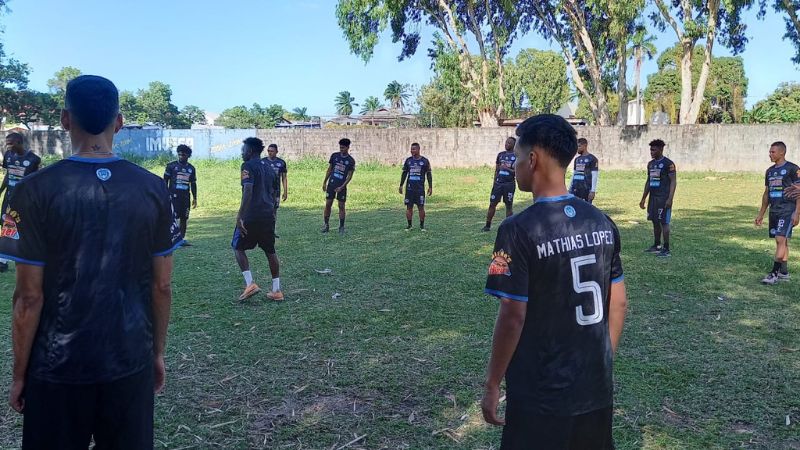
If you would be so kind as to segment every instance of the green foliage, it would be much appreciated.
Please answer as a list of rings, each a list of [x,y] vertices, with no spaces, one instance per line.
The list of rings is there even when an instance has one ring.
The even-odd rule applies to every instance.
[[[800,18],[798,18],[798,11],[800,11],[800,1],[796,0],[774,0],[773,7],[777,12],[787,14],[784,18],[785,22],[785,32],[783,39],[791,42],[795,49],[795,53],[791,60],[796,64],[800,64]],[[763,2],[766,0],[760,0]]]
[[[135,123],[142,125],[149,123],[167,128],[184,129],[190,128],[192,124],[206,124],[205,113],[200,107],[193,105],[188,105],[180,110],[171,101],[172,91],[169,85],[162,82],[155,81],[150,83],[147,89],[139,90],[135,95],[129,91],[120,91],[120,110],[126,123]]]
[[[745,118],[745,122],[750,123],[795,123],[800,122],[800,83],[781,83],[775,91],[767,98],[756,103],[751,110],[746,113]]]
[[[292,119],[303,122],[307,121],[311,118],[307,113],[307,107],[297,107],[292,110],[291,115]]]
[[[337,114],[344,116],[349,116],[353,111],[353,102],[356,100],[351,95],[349,91],[341,91],[334,100],[334,103],[336,108]]]
[[[205,113],[200,107],[193,105],[187,105],[181,109],[180,114],[184,121],[189,124],[190,127],[193,124],[198,124],[205,125],[206,123]]]
[[[38,122],[52,127],[56,125],[60,122],[60,113],[61,109],[53,95],[31,90],[19,90],[19,91],[7,89],[1,93],[3,114],[10,123],[19,123],[30,129],[30,124]]]
[[[216,120],[214,124],[228,128],[257,128],[262,129],[273,128],[287,113],[281,105],[274,104],[267,107],[262,107],[258,103],[254,103],[252,107],[238,106],[224,110]]]
[[[64,105],[64,96],[68,82],[83,74],[79,69],[70,66],[66,66],[57,71],[52,78],[46,82],[51,94],[53,94],[58,105]]]
[[[360,113],[364,115],[371,113],[373,113],[377,110],[384,107],[384,106],[378,98],[374,96],[369,96],[371,97],[366,98],[362,106]]]
[[[554,113],[568,100],[570,93],[566,64],[562,55],[552,51],[545,51],[533,49],[522,49],[514,61],[509,60],[506,64],[506,82],[508,97],[511,102],[509,110],[518,112],[525,108],[530,115],[545,113]]]
[[[120,108],[120,112],[122,113],[125,123],[132,123],[143,124],[148,122],[148,118],[144,111],[140,106],[135,95],[129,91],[122,91],[119,96]]]
[[[409,88],[408,84],[401,84],[395,80],[388,85],[384,92],[385,99],[390,103],[391,107],[402,111],[410,97]]]

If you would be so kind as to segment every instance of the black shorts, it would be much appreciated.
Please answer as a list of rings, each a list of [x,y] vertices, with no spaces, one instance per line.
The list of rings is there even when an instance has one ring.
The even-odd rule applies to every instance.
[[[512,205],[514,197],[516,186],[515,182],[511,182],[507,183],[495,183],[491,192],[490,201],[491,204],[498,204],[501,200],[507,205]]]
[[[238,227],[235,228],[231,245],[234,250],[250,250],[258,246],[268,254],[275,254],[275,220],[269,220],[245,222],[244,226],[247,231],[244,235]]]
[[[109,383],[86,385],[62,384],[39,381],[28,378],[24,392],[25,408],[23,418],[23,450],[88,448],[93,435],[97,449],[153,449],[153,411],[154,407],[153,380],[153,367],[148,365],[145,369],[127,377]]]
[[[176,194],[172,194],[171,197],[173,208],[177,218],[185,220],[189,218],[191,207],[191,202],[189,196],[183,196]]]
[[[537,415],[522,411],[517,411],[506,408],[506,424],[503,429],[501,445],[501,450],[525,450],[530,449],[553,450],[610,450],[614,448],[612,436],[612,421],[613,411],[612,406],[580,415],[566,417]]]
[[[769,236],[773,238],[780,236],[791,238],[793,226],[792,219],[793,211],[785,212],[787,211],[778,211],[774,212],[770,209],[769,218]]]
[[[413,207],[413,205],[421,206],[425,205],[425,190],[411,190],[407,188],[405,193],[404,204],[408,207]]]
[[[654,222],[658,222],[662,224],[670,224],[671,220],[671,208],[666,208],[666,198],[651,197],[650,197],[648,202],[647,213],[647,220]]]
[[[335,189],[339,187],[334,185],[329,184],[326,190],[326,200],[329,200],[335,198],[339,201],[346,202],[347,196],[347,188],[342,189],[339,193],[335,193]]]
[[[278,191],[276,195],[273,197],[274,209],[277,210],[280,206],[281,197],[281,193]]]

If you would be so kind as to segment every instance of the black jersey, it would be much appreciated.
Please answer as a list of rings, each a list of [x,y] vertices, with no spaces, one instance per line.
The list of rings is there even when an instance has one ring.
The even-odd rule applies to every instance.
[[[598,170],[598,160],[593,154],[587,154],[585,155],[580,155],[574,160],[573,175],[573,180],[571,188],[574,192],[591,192],[593,180],[593,172]]]
[[[356,163],[353,157],[349,154],[345,156],[340,151],[332,154],[329,160],[329,164],[333,168],[328,182],[329,186],[335,188],[341,186],[346,181],[348,173],[355,170]]]
[[[515,180],[515,171],[514,164],[516,160],[516,154],[512,151],[504,151],[497,154],[496,163],[498,168],[495,180],[494,181],[499,184],[508,183],[513,183]]]
[[[258,158],[253,158],[241,164],[241,184],[243,188],[248,184],[252,185],[252,196],[248,207],[244,212],[244,216],[240,218],[246,222],[268,221],[274,218],[274,194],[276,176],[271,168],[262,160]]]
[[[277,186],[276,192],[280,194],[282,186],[280,182],[281,178],[281,174],[287,173],[287,165],[285,161],[280,158],[271,159],[268,157],[262,159],[273,171],[274,175],[276,176]]]
[[[611,406],[612,402],[612,351],[608,327],[608,313],[611,283],[623,280],[619,234],[615,224],[595,207],[570,195],[539,199],[524,211],[503,221],[498,232],[486,285],[485,292],[498,297],[527,302],[527,314],[519,343],[506,373],[509,401],[535,414],[572,416]]]
[[[796,201],[784,198],[784,189],[795,183],[800,183],[800,168],[796,165],[787,161],[780,166],[773,165],[766,171],[765,180],[765,185],[768,189],[769,203],[771,212],[788,213],[794,212],[796,205]]]
[[[425,175],[432,170],[428,159],[422,156],[418,158],[409,157],[405,160],[402,171],[407,173],[406,187],[408,191],[424,191]]]
[[[647,168],[648,172],[648,181],[650,197],[665,198],[669,196],[671,184],[670,174],[676,174],[675,164],[669,159],[662,156],[662,158],[657,160],[651,160],[648,164]]]
[[[20,263],[44,267],[44,302],[30,357],[28,375],[43,381],[72,384],[104,383],[128,376],[152,365],[152,294],[153,258],[170,254],[181,242],[180,231],[164,181],[143,168],[118,158],[92,159],[72,156],[28,177],[18,184],[3,220],[4,224],[0,245],[0,254]]]
[[[38,170],[41,161],[40,157],[29,150],[21,156],[13,151],[7,151],[4,156],[2,166],[7,172],[8,181],[6,193],[6,199],[10,197],[16,186],[23,178]]]
[[[172,194],[184,197],[190,197],[190,192],[191,184],[196,182],[196,169],[190,163],[182,164],[178,161],[173,161],[166,166],[164,176],[167,182],[169,190]]]

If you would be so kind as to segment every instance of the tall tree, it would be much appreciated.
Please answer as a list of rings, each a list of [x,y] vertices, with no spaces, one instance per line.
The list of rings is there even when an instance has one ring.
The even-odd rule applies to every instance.
[[[292,115],[294,119],[300,121],[304,122],[309,120],[310,118],[308,114],[307,113],[307,108],[305,107],[297,107],[292,110]]]
[[[384,107],[379,98],[375,96],[371,96],[366,98],[363,104],[360,112],[362,115],[370,113],[374,113],[377,110]]]
[[[745,34],[746,25],[741,22],[741,13],[753,6],[756,0],[674,0],[670,2],[663,0],[654,0],[658,11],[651,15],[652,20],[663,31],[667,25],[674,31],[681,49],[680,70],[681,91],[679,120],[680,124],[694,124],[698,121],[711,68],[714,42],[719,40],[721,44],[731,49],[734,55],[742,52],[747,41]],[[701,64],[701,69],[697,83],[694,87],[691,79],[694,64]],[[695,46],[702,39],[704,44],[701,62],[694,57]]]
[[[437,50],[431,52],[433,76],[429,84],[423,86],[420,90],[417,101],[420,106],[418,121],[421,126],[434,127],[471,127],[474,120],[478,118],[477,110],[471,100],[471,96],[466,86],[458,57],[456,52],[446,47],[441,41]]]
[[[73,79],[83,74],[79,69],[70,66],[66,66],[57,71],[52,78],[47,81],[47,85],[50,91],[50,93],[54,95],[56,101],[59,105],[63,105],[66,88],[67,84]]]
[[[183,122],[189,127],[194,124],[206,125],[206,120],[205,113],[200,107],[193,105],[185,105],[180,111],[180,115]]]
[[[634,70],[636,101],[641,100],[641,69],[644,57],[651,61],[656,54],[657,50],[654,43],[656,39],[654,35],[648,34],[647,29],[643,24],[638,24],[630,38],[630,46],[627,52],[634,57]]]
[[[526,107],[532,114],[554,113],[568,101],[570,93],[566,64],[562,55],[555,52],[532,49],[522,49],[513,61],[508,61],[506,65],[507,92],[512,101],[508,108],[519,111]]]
[[[169,85],[159,81],[155,81],[150,83],[147,89],[139,91],[137,95],[137,102],[149,122],[165,127],[170,127],[181,126],[178,107],[171,103],[172,90]]]
[[[395,80],[388,85],[384,92],[384,97],[390,104],[392,108],[403,111],[406,103],[410,97],[409,89],[408,85],[401,84]]]
[[[745,122],[752,123],[796,123],[800,122],[800,83],[781,83],[771,95],[755,104],[751,110],[746,113],[745,118]]]
[[[349,116],[353,111],[353,107],[355,99],[356,98],[352,97],[349,91],[341,91],[337,96],[334,101],[337,113],[338,114],[344,116]]]
[[[774,0],[773,7],[777,12],[786,14],[785,21],[786,31],[783,38],[790,41],[795,48],[795,53],[791,60],[796,64],[800,64],[800,13],[800,0]],[[761,16],[763,16],[763,4]]]
[[[277,123],[281,120],[286,113],[285,109],[280,105],[274,104],[267,107],[263,107],[255,102],[250,109],[244,106],[238,106],[224,110],[216,120],[214,124],[228,128],[256,128],[263,129],[274,128]]]
[[[50,127],[58,125],[60,117],[60,109],[53,96],[48,93],[44,93],[30,90],[21,90],[17,91],[12,91],[7,95],[4,96],[2,110],[3,114],[9,121],[24,125],[26,128],[31,129],[30,125],[34,123],[38,123],[46,125]]]
[[[121,91],[119,96],[120,108],[120,112],[122,113],[125,123],[132,123],[143,124],[147,121],[147,117],[138,102],[136,95],[129,91]]]
[[[370,60],[381,33],[391,26],[393,42],[402,42],[400,61],[416,53],[420,39],[420,24],[424,23],[438,30],[438,35],[458,58],[472,105],[477,111],[483,127],[497,126],[504,114],[505,94],[503,87],[503,61],[518,32],[518,27],[523,15],[512,0],[339,0],[336,11],[339,25],[349,43],[351,51],[366,62]],[[497,91],[492,90],[489,85],[492,70],[496,73],[499,81]],[[468,33],[475,40],[477,51],[470,49]],[[477,55],[479,64],[474,64],[472,55]]]

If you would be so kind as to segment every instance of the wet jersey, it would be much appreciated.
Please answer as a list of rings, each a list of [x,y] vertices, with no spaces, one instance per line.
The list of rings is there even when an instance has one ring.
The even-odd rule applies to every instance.
[[[410,191],[423,191],[424,189],[425,178],[431,170],[430,162],[427,158],[423,157],[416,159],[412,157],[408,157],[405,161],[403,167],[403,172],[407,173],[406,189]]]
[[[20,157],[15,151],[7,151],[4,156],[2,166],[7,172],[8,183],[6,193],[6,199],[10,197],[16,186],[23,178],[38,170],[41,161],[40,157],[30,151],[28,151]]]
[[[131,375],[152,364],[153,352],[152,295],[153,257],[169,255],[181,242],[180,230],[172,208],[169,194],[163,180],[142,168],[119,158],[90,159],[72,156],[28,177],[18,184],[5,215],[0,246],[0,253],[20,263],[44,267],[43,308],[30,355],[28,375],[40,380],[56,383],[79,384],[105,383]]]
[[[608,316],[611,284],[623,280],[619,233],[614,223],[595,207],[571,195],[558,197],[540,198],[524,211],[503,221],[498,232],[484,292],[495,296],[527,303],[527,312],[520,340],[506,373],[509,402],[534,414],[572,416],[611,406],[613,390],[612,379],[612,351],[608,326]]]
[[[591,192],[592,184],[593,172],[598,170],[598,160],[592,153],[580,156],[580,155],[574,160],[572,190],[579,192]]]
[[[346,180],[349,172],[354,171],[356,163],[353,157],[349,155],[343,155],[340,151],[332,154],[329,160],[329,164],[333,168],[328,182],[329,186],[335,188],[341,186]]]
[[[768,190],[770,212],[793,213],[796,206],[796,201],[784,198],[784,189],[795,183],[800,183],[800,167],[790,162],[786,161],[783,165],[779,166],[774,165],[766,171],[765,180],[765,184]]]
[[[515,180],[515,173],[514,164],[516,160],[515,152],[511,151],[504,151],[497,154],[496,163],[498,168],[495,180],[495,183],[501,184],[506,183],[513,183]]]
[[[250,202],[241,219],[247,222],[268,221],[274,218],[274,195],[276,177],[271,167],[262,160],[258,158],[253,158],[241,164],[241,183],[242,187],[249,184],[252,185],[252,194]]]
[[[273,171],[276,178],[277,183],[277,187],[276,192],[279,194],[281,191],[281,183],[280,181],[282,176],[281,174],[287,173],[287,166],[285,161],[277,157],[273,160],[267,157],[262,159]]]
[[[170,193],[189,198],[190,194],[191,184],[196,182],[196,169],[190,163],[182,164],[177,161],[173,161],[166,166],[164,177],[167,181],[167,183]]]
[[[675,164],[665,156],[658,160],[651,160],[648,164],[648,184],[651,197],[666,198],[669,196],[671,184],[670,174],[676,174]]]

